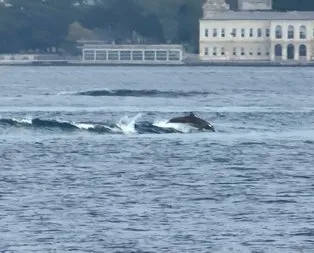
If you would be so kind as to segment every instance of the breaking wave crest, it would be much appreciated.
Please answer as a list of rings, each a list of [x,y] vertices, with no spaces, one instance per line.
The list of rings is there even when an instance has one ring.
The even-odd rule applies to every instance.
[[[16,128],[26,128],[34,130],[65,131],[71,132],[76,131],[85,131],[103,134],[154,134],[177,133],[188,133],[196,131],[196,129],[190,126],[184,124],[174,123],[167,123],[167,120],[157,122],[141,121],[140,122],[141,114],[137,114],[137,115],[133,117],[127,116],[122,117],[118,122],[106,122],[101,124],[93,122],[70,122],[52,119],[42,119],[38,118],[30,119],[0,118],[0,129],[13,127]]]
[[[169,98],[182,97],[207,95],[211,94],[210,92],[202,91],[186,91],[188,92],[182,91],[164,91],[152,89],[152,90],[143,90],[121,89],[112,90],[108,89],[105,89],[103,90],[94,90],[86,91],[75,93],[75,95],[88,96],[117,96],[144,97],[164,97]]]

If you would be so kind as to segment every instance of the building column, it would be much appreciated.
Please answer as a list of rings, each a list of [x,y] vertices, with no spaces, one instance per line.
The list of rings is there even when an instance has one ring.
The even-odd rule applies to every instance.
[[[180,50],[180,61],[184,60],[183,59],[183,52],[184,51]]]
[[[82,61],[85,61],[85,50],[82,50]]]
[[[94,55],[93,53],[94,59],[93,59],[95,63],[96,59],[96,50],[93,51]]]
[[[308,43],[306,45],[306,57],[307,61],[311,61],[312,54],[311,51],[312,53],[311,45],[312,44]]]
[[[275,53],[275,46],[277,45],[272,45],[270,51],[271,49],[270,55],[270,59],[271,61],[275,61],[276,58]]]
[[[299,61],[300,59],[299,51],[300,47],[300,45],[294,45],[294,60]]]
[[[287,53],[288,47],[288,45],[284,45],[286,44],[282,45],[282,59],[283,61],[287,61],[288,51]]]

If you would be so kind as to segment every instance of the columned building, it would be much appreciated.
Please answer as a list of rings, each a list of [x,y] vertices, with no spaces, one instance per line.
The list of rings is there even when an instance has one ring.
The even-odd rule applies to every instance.
[[[207,0],[203,7],[204,12],[203,19],[200,20],[200,58],[204,61],[289,61],[306,62],[314,60],[314,12],[279,12],[271,11],[272,0],[238,0],[238,11],[231,11],[224,0]]]

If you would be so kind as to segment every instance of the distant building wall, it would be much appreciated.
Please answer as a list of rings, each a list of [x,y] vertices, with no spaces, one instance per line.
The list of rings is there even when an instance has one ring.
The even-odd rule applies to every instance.
[[[242,11],[245,10],[271,10],[272,8],[272,0],[238,0],[238,10]]]
[[[35,54],[3,54],[1,55],[0,56],[0,62],[21,61],[25,61],[25,62],[29,61],[30,62],[35,60],[37,55]]]
[[[227,61],[231,60],[238,61],[292,61],[310,61],[314,59],[314,20],[231,20],[200,20],[200,58],[205,61]]]
[[[257,21],[253,22],[248,20],[231,21],[205,20],[200,23],[200,55],[202,60],[222,61],[235,60],[270,60],[270,34],[269,29],[270,25],[270,21]]]

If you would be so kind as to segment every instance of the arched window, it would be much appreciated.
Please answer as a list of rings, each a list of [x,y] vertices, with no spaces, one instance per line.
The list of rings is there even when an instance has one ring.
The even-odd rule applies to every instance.
[[[299,55],[302,56],[307,56],[307,49],[306,45],[300,45],[299,50]]]
[[[282,46],[279,44],[278,43],[275,47],[275,56],[280,56],[281,58],[282,54]]]
[[[294,60],[294,53],[295,49],[294,45],[290,44],[289,44],[287,48],[287,58],[292,60],[293,58]]]
[[[276,35],[276,39],[281,39],[282,37],[282,28],[279,24],[277,27],[276,25],[276,31],[275,29]]]
[[[294,37],[294,28],[291,24],[288,28],[288,39],[293,39]]]
[[[306,28],[304,25],[300,27],[300,39],[306,39],[307,37],[307,33]]]

